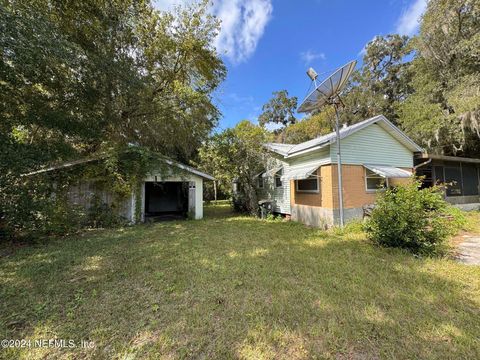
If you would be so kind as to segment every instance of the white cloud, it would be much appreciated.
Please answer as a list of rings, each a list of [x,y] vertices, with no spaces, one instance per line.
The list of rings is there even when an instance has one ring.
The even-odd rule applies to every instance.
[[[217,50],[220,54],[224,54],[228,59],[234,63],[240,63],[246,61],[254,52],[260,39],[263,35],[266,26],[271,18],[273,8],[271,0],[214,0],[210,11],[221,20],[221,29],[216,39],[214,44]],[[158,8],[164,10],[170,10],[176,5],[183,2],[180,0],[155,0],[154,5]]]
[[[221,0],[215,2],[212,9],[213,13],[222,21],[220,33],[216,40],[215,45],[218,51],[225,54],[233,63],[239,63],[248,59],[254,52],[260,39],[263,35],[265,28],[271,17],[273,7],[270,0]]]
[[[415,0],[403,13],[399,19],[396,26],[396,33],[409,36],[413,35],[418,30],[420,18],[424,12],[426,8],[428,0]]]
[[[314,61],[318,59],[325,60],[326,58],[325,54],[323,53],[317,53],[311,50],[306,50],[308,51],[302,52],[300,53],[300,57],[305,64],[305,65],[309,65],[310,64]]]

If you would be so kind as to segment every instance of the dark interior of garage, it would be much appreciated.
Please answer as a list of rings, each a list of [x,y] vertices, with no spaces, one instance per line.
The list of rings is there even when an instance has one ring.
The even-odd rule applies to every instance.
[[[155,220],[171,220],[175,219],[186,218],[188,210],[188,182],[145,182],[145,215],[146,219]]]

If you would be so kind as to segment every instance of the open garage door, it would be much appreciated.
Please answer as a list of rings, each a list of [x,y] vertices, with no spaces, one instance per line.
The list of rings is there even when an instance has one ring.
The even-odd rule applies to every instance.
[[[166,220],[183,218],[187,217],[188,209],[189,186],[188,182],[145,182],[145,217],[147,218],[159,220]]]

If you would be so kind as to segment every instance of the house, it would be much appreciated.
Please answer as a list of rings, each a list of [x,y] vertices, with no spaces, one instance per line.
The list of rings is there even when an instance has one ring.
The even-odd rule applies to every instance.
[[[300,144],[286,144],[270,143],[265,145],[272,158],[265,171],[257,176],[258,198],[272,201],[274,211],[281,214],[290,215],[292,219],[313,226],[326,227],[339,223],[339,207],[337,167],[337,150],[336,133],[328,134]],[[382,115],[379,115],[340,130],[342,162],[344,216],[346,221],[357,218],[362,218],[365,205],[374,204],[377,193],[388,186],[397,184],[411,177],[414,167],[414,153],[423,151],[419,146]]]
[[[81,181],[68,189],[67,194],[68,201],[72,204],[88,209],[92,206],[94,199],[100,199],[100,202],[116,209],[116,213],[131,223],[144,222],[151,218],[157,218],[164,219],[189,217],[195,219],[203,219],[203,180],[214,180],[213,177],[194,168],[165,158],[161,167],[150,172],[140,183],[140,188],[120,200],[116,197],[114,193],[94,179]],[[81,159],[36,171],[23,175],[29,177],[40,174],[66,170],[69,168],[102,160],[102,157],[87,159]]]
[[[480,175],[480,159],[422,153],[417,153],[414,157],[414,162],[416,170],[416,174],[423,177],[423,187],[429,187],[435,184],[448,184],[445,188],[445,200],[450,203],[465,210],[480,209],[480,197],[479,193]]]

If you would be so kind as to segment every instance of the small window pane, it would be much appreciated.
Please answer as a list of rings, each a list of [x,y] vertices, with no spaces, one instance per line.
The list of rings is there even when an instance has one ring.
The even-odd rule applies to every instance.
[[[461,172],[460,167],[445,167],[445,182],[448,183],[447,190],[446,189],[447,196],[461,196],[462,194],[462,189]]]
[[[387,187],[387,183],[385,178],[384,178],[372,171],[368,169],[366,169],[366,186],[367,190],[372,191],[383,189]]]
[[[258,188],[263,188],[264,186],[264,180],[261,174],[258,178]]]
[[[387,187],[386,186],[385,182],[386,183],[384,178],[378,177],[368,177],[367,180],[367,190],[376,190]]]
[[[300,191],[318,191],[318,182],[316,177],[312,177],[304,180],[297,180],[297,190]]]
[[[282,185],[282,181],[280,176],[278,175],[276,176],[275,177],[275,186],[277,187],[281,187]]]

